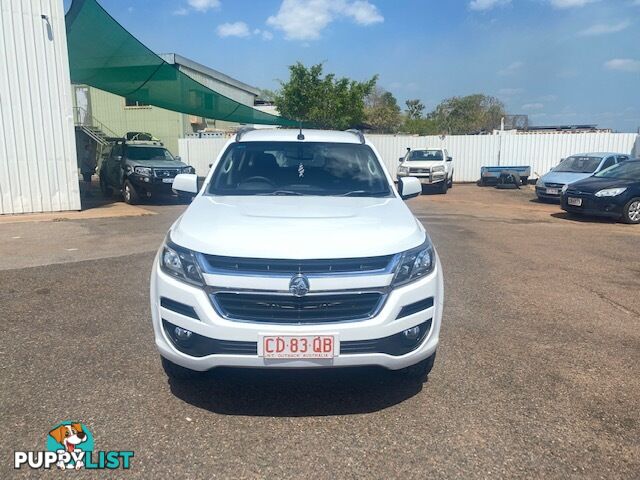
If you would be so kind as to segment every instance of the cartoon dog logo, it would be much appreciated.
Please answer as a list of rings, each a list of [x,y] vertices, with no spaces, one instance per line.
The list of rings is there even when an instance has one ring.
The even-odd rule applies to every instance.
[[[76,459],[83,449],[78,448],[78,445],[86,441],[88,437],[86,433],[82,430],[82,425],[78,423],[72,423],[67,425],[60,425],[49,432],[49,435],[65,448],[63,449],[59,449],[58,452],[66,452],[70,454]],[[56,465],[61,469],[74,468],[74,466],[61,460]],[[84,467],[84,462],[80,459],[75,461],[75,469],[79,469]]]

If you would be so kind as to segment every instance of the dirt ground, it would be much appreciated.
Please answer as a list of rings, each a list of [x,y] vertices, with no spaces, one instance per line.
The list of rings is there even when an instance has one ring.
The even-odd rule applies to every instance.
[[[437,362],[426,384],[410,384],[379,370],[314,371],[290,373],[225,370],[190,385],[169,382],[162,371],[153,341],[148,302],[148,278],[153,257],[169,226],[186,206],[173,204],[140,206],[154,215],[77,219],[53,222],[0,223],[0,309],[6,344],[0,349],[0,418],[11,440],[3,442],[2,478],[31,475],[12,468],[13,451],[44,449],[46,434],[59,420],[80,420],[93,431],[97,450],[134,450],[131,471],[116,474],[123,478],[548,478],[640,478],[640,227],[600,219],[566,217],[557,205],[537,203],[531,186],[513,192],[458,184],[446,195],[424,195],[407,203],[428,229],[445,269],[446,303]]]

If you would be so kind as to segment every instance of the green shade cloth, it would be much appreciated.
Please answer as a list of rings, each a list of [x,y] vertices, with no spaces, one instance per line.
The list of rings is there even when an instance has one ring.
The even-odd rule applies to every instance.
[[[140,42],[111,17],[95,0],[74,0],[66,16],[66,25],[71,79],[73,83],[89,85],[127,98],[170,110],[207,118],[247,124],[258,124],[295,126],[297,122],[260,111],[231,99],[203,85],[182,72],[175,66],[166,62]]]

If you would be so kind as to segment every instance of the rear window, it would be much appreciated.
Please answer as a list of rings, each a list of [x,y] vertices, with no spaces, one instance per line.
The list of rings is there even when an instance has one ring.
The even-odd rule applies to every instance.
[[[208,192],[217,195],[305,195],[328,196],[391,196],[391,190],[383,170],[371,148],[367,145],[323,142],[247,142],[232,144],[225,152],[212,177]]]

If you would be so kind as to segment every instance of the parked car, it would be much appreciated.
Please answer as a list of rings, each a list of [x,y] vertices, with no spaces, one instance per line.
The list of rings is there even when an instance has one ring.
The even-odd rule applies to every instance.
[[[627,223],[634,224],[640,223],[640,160],[629,160],[601,171],[586,179],[578,181],[564,187],[562,193],[561,208],[566,211],[572,213],[607,216],[620,219]]]
[[[182,378],[220,366],[270,368],[309,368],[377,365],[423,379],[432,368],[438,344],[444,298],[442,266],[428,234],[402,200],[421,194],[420,180],[408,176],[400,179],[397,191],[375,148],[359,131],[342,132],[315,130],[241,130],[223,149],[192,203],[170,229],[157,254],[151,273],[150,301],[155,339],[167,375]],[[179,174],[173,188],[193,195],[197,192],[196,174]]]
[[[603,170],[621,162],[629,159],[629,155],[618,153],[584,153],[570,156],[562,160],[559,165],[554,168],[549,172],[539,178],[535,186],[536,194],[539,200],[559,200],[562,188],[566,185],[591,176],[595,173]]]
[[[175,157],[158,141],[124,140],[115,141],[109,153],[101,164],[99,175],[101,190],[105,196],[112,196],[114,191],[121,192],[126,203],[135,204],[142,198],[158,195],[167,195],[172,194],[172,186],[175,176],[181,173],[195,173],[194,168],[180,161],[180,157]]]
[[[440,192],[446,194],[448,189],[453,187],[453,178],[454,170],[452,160],[445,149],[418,149],[414,150],[409,150],[405,156],[399,159],[400,163],[397,173],[397,179],[409,176],[415,177],[419,179],[422,185],[429,186],[434,185],[438,188]]]

